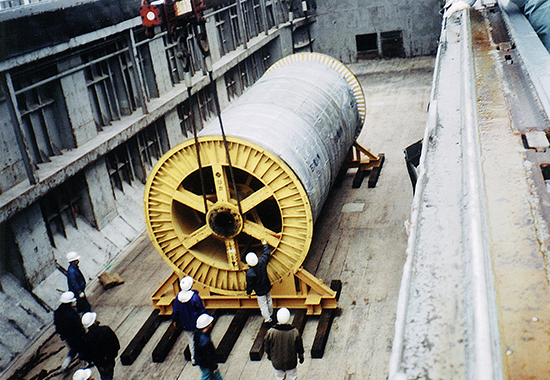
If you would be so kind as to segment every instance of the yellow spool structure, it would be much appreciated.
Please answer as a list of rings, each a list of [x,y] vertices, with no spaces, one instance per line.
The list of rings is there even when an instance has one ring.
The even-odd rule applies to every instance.
[[[171,313],[170,303],[179,289],[179,277],[192,276],[206,306],[212,308],[257,307],[257,303],[246,296],[246,270],[245,255],[252,250],[261,256],[263,239],[272,247],[272,258],[268,266],[268,274],[273,285],[272,296],[276,307],[308,308],[308,314],[319,314],[323,308],[336,308],[335,292],[301,268],[311,245],[314,223],[342,164],[362,127],[366,109],[363,93],[353,74],[339,62],[325,55],[314,53],[303,53],[286,57],[272,66],[263,77],[221,115],[226,134],[227,150],[220,132],[219,120],[213,120],[201,131],[197,145],[194,139],[183,142],[166,153],[155,165],[146,184],[144,203],[145,218],[149,235],[155,247],[175,273],[153,294],[154,307],[161,309],[161,314]]]

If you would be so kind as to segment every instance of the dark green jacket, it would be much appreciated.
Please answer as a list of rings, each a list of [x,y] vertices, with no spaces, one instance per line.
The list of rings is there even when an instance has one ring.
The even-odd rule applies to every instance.
[[[278,324],[268,330],[264,342],[265,349],[268,359],[271,360],[273,367],[278,370],[289,370],[297,367],[297,357],[304,354],[303,342],[298,330],[289,324]]]

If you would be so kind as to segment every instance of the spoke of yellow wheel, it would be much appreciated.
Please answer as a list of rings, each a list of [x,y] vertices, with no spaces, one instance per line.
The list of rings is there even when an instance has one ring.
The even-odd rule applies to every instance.
[[[273,194],[270,188],[266,186],[264,186],[243,200],[242,199],[241,204],[242,212],[245,213],[261,203],[272,196]]]
[[[202,241],[212,234],[212,230],[211,229],[208,225],[205,225],[200,228],[196,230],[192,233],[184,238],[181,245],[187,249],[190,249],[195,245],[201,241]]]
[[[243,227],[243,232],[259,240],[265,239],[269,245],[273,247],[277,247],[280,241],[280,237],[277,233],[249,220],[246,220]]]
[[[227,257],[231,269],[239,270],[239,255],[238,246],[235,241],[234,239],[226,239],[225,242]]]
[[[204,199],[202,197],[184,189],[179,189],[174,191],[172,195],[172,199],[195,210],[205,214]],[[208,201],[208,207],[212,206],[212,202]]]
[[[222,165],[218,163],[212,165],[213,174],[216,191],[217,199],[219,201],[228,201],[230,198],[230,188],[225,171]]]

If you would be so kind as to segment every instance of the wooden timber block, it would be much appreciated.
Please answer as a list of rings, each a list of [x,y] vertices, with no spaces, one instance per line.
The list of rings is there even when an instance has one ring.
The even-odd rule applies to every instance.
[[[261,361],[264,351],[264,342],[265,336],[270,327],[262,323],[262,324],[257,334],[253,344],[250,350],[249,354],[252,361]]]
[[[175,327],[171,321],[169,326],[161,339],[156,346],[152,353],[152,358],[153,362],[160,363],[164,361],[177,340],[181,333],[181,329]]]
[[[298,309],[295,314],[293,320],[292,325],[299,331],[300,335],[302,335],[307,321],[307,309]]]
[[[316,334],[311,350],[311,354],[312,358],[322,358],[323,356],[332,323],[338,309],[324,309],[321,314],[318,324]],[[338,299],[341,292],[342,284],[340,280],[333,280],[331,283],[331,289],[336,291],[336,299]]]
[[[225,363],[240,333],[243,329],[252,311],[248,309],[242,309],[237,311],[233,319],[225,333],[216,350],[216,359],[218,363]]]
[[[352,184],[352,188],[360,188],[364,177],[368,176],[370,172],[370,170],[361,170],[359,167],[354,177]]]
[[[155,309],[139,330],[134,337],[130,342],[120,357],[122,365],[131,365],[139,355],[146,344],[159,326],[159,310]]]
[[[385,160],[385,154],[383,153],[379,153],[380,163],[381,164],[377,167],[373,168],[370,174],[368,182],[368,188],[374,188],[376,185],[381,172],[382,167]]]
[[[124,283],[124,280],[122,279],[118,273],[115,273],[106,271],[99,275],[98,277],[104,289],[109,289]]]

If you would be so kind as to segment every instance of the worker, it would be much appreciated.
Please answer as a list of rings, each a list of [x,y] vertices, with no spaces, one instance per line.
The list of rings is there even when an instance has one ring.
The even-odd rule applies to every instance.
[[[85,313],[91,311],[91,306],[85,294],[86,280],[79,267],[80,257],[77,252],[71,251],[66,256],[69,263],[69,266],[67,270],[68,290],[72,291],[77,298],[77,311],[81,313]]]
[[[54,312],[54,323],[57,335],[59,333],[60,338],[66,342],[69,351],[61,366],[61,370],[65,371],[73,359],[79,354],[81,354],[83,339],[85,331],[81,321],[80,316],[74,306],[76,299],[73,292],[67,291],[60,295],[60,305]]]
[[[91,374],[92,376],[92,370],[88,368],[84,368],[86,369],[80,369],[76,371],[73,375],[73,380],[92,380]]]
[[[304,353],[303,342],[300,334],[296,328],[289,324],[290,314],[289,310],[283,307],[277,311],[277,324],[269,329],[265,336],[264,345],[267,357],[271,361],[275,371],[275,379],[280,380],[286,379],[293,380],[297,379],[297,357],[302,365],[304,361]]]
[[[200,297],[198,291],[191,289],[193,285],[193,279],[189,276],[185,276],[180,282],[181,291],[177,295],[174,300],[172,306],[172,319],[174,326],[182,330],[188,338],[192,365],[196,364],[194,353],[194,333],[198,316],[206,312],[206,310]]]
[[[196,361],[200,368],[201,368],[202,374],[201,380],[223,380],[219,370],[216,359],[216,352],[210,336],[211,331],[213,327],[212,323],[214,318],[207,313],[203,313],[197,318],[196,329],[194,335],[194,344]]]
[[[526,17],[548,51],[550,52],[550,0],[510,0],[516,4]],[[445,7],[444,18],[449,18],[456,12],[465,9],[469,9],[477,0],[447,0]]]
[[[255,291],[259,307],[265,324],[272,324],[273,305],[270,292],[271,288],[271,283],[267,273],[267,265],[271,257],[269,246],[265,240],[262,240],[263,248],[263,253],[259,260],[255,252],[249,252],[245,258],[249,268],[246,272],[246,283],[247,281],[246,293],[250,296],[254,290]]]
[[[82,317],[82,323],[84,327],[88,329],[83,339],[83,352],[85,358],[96,366],[100,375],[101,380],[112,380],[114,375],[115,359],[117,357],[120,346],[119,341],[114,331],[108,326],[100,325],[95,312],[87,312]]]

